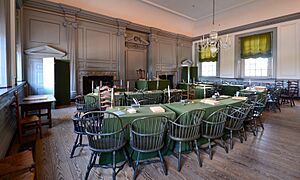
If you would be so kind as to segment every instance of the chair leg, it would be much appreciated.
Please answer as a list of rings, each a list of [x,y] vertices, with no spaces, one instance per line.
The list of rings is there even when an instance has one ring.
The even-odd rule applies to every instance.
[[[113,171],[112,178],[114,180],[116,180],[116,151],[113,151],[112,156],[113,163],[112,167]]]
[[[247,140],[247,134],[245,126],[243,128],[244,134],[244,138],[246,142]]]
[[[230,130],[230,148],[233,149],[233,137],[232,130]]]
[[[40,121],[38,126],[40,134],[40,139],[44,138],[43,137],[42,132],[42,128],[41,121]]]
[[[197,140],[194,140],[195,148],[196,152],[195,150],[198,160],[199,166],[202,167],[202,161],[200,157],[200,151],[198,145]]]
[[[166,165],[160,150],[159,149],[158,153],[162,166],[163,170],[166,176],[167,174],[168,176],[168,173]]]
[[[242,130],[238,131],[238,135],[241,143],[243,143],[243,138],[240,131]]]
[[[77,147],[78,140],[80,135],[78,133],[72,149],[71,153],[70,158],[73,158],[75,150]]]
[[[182,143],[180,142],[179,141],[179,145],[178,156],[178,166],[177,171],[180,172],[181,166],[181,151],[182,151],[181,147]]]
[[[138,171],[139,161],[140,156],[140,152],[138,152],[136,163],[134,172],[133,179],[136,180]]]
[[[95,154],[93,153],[92,153],[90,158],[89,163],[87,167],[87,171],[85,175],[85,180],[87,180],[91,169],[92,169],[94,161],[95,161],[95,156],[94,158]]]
[[[23,132],[22,131],[22,127],[21,124],[18,128],[18,133],[19,143],[22,144],[22,138]]]
[[[212,152],[211,141],[212,140],[208,139],[209,153],[210,160],[212,160]]]
[[[131,157],[130,157],[128,152],[125,146],[122,151],[123,151],[123,154],[125,158],[129,164],[129,167],[133,167],[134,169],[134,167]]]
[[[228,153],[228,149],[227,144],[223,139],[221,136],[221,141],[223,145],[223,149],[224,148],[226,153]]]

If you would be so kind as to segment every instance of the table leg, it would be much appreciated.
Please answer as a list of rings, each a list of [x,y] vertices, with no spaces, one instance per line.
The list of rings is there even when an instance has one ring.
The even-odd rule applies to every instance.
[[[51,110],[51,106],[47,108],[49,109],[46,111],[48,111],[48,115],[46,116],[48,116],[49,124],[49,128],[52,128],[52,123]]]

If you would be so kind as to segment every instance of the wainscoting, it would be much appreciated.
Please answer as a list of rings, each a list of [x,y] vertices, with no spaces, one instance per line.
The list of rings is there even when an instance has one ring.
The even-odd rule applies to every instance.
[[[17,90],[19,94],[19,98],[22,99],[24,96],[24,83],[20,83],[19,85],[10,89],[7,93],[0,95],[0,130],[1,134],[0,143],[0,158],[4,157],[10,145],[16,131],[16,124],[15,111],[15,107],[12,105],[15,99],[13,93]]]

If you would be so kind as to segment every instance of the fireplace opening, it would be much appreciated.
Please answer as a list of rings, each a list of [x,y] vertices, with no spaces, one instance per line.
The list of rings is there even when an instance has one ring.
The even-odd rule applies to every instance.
[[[169,80],[170,82],[170,88],[173,89],[173,75],[159,75],[159,78],[163,80]]]
[[[95,88],[100,85],[100,81],[102,81],[102,86],[106,86],[113,87],[113,76],[83,76],[83,88],[82,86],[83,91],[83,95],[85,95],[92,92],[92,89],[96,89]],[[93,88],[92,86],[93,84]]]

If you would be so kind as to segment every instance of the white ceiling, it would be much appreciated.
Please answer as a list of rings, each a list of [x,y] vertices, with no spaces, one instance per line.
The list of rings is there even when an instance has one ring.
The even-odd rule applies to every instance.
[[[213,12],[213,0],[140,0],[143,2],[149,4],[167,11],[194,21],[198,21],[206,18],[212,16]],[[216,0],[215,6],[216,10],[216,14],[220,14],[224,12],[232,10],[239,7],[244,6],[255,1],[260,1],[258,0]]]

